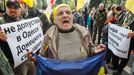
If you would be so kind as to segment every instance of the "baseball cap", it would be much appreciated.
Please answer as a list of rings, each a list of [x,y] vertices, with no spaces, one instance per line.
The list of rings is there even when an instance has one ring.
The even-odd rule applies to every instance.
[[[17,9],[21,7],[18,1],[14,0],[9,0],[8,2],[7,0],[6,6],[9,6],[7,7],[13,6]]]

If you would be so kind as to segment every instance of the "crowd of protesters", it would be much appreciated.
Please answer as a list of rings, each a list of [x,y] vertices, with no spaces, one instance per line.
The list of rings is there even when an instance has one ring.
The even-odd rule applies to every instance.
[[[50,17],[50,21],[49,22],[45,14],[41,12],[37,9],[33,7],[31,9],[29,6],[28,10],[27,15],[23,13],[22,15],[22,11],[19,2],[15,1],[16,2],[11,1],[7,1],[6,6],[6,10],[5,12],[1,10],[0,11],[0,24],[19,21],[25,19],[27,19],[35,17],[39,17],[42,23],[41,27],[44,35],[44,42],[43,46],[39,52],[41,56],[46,56],[50,57],[50,58],[71,60],[84,58],[84,57],[88,56],[87,49],[101,50],[99,51],[93,52],[89,53],[89,55],[100,52],[103,50],[105,44],[106,48],[106,55],[105,59],[106,63],[106,67],[107,67],[113,70],[113,75],[122,75],[123,70],[126,66],[129,60],[131,53],[132,50],[134,50],[134,18],[134,14],[133,14],[128,10],[119,5],[114,5],[106,9],[104,3],[100,3],[98,7],[99,8],[92,7],[89,11],[88,7],[83,8],[83,9],[71,11],[70,7],[67,5],[62,5],[56,9],[54,9]],[[13,68],[14,63],[13,60],[9,46],[8,46],[6,33],[4,33],[0,28],[0,59],[5,61],[5,67],[9,69],[8,73],[10,73],[10,75],[35,75],[36,73],[36,68],[35,63],[34,63],[29,60],[27,60],[17,67]],[[108,29],[111,24],[114,24],[127,29],[131,30],[133,30],[127,34],[131,38],[130,45],[128,53],[128,58],[122,58],[118,56],[115,55],[108,47]],[[85,43],[81,42],[81,38],[77,36],[79,36],[79,31],[81,32],[80,33],[89,31],[86,36],[80,36],[85,39]],[[83,48],[84,50],[84,55],[85,56],[81,57],[80,53],[77,53],[79,49],[80,49]],[[44,47],[48,45],[49,43],[51,51],[49,51],[45,52]],[[5,75],[7,71],[4,71],[2,67],[0,65],[0,74]],[[66,55],[65,57],[65,53],[62,52],[66,50],[67,49],[71,50],[71,52],[67,52],[66,54],[75,53],[72,55]],[[64,27],[60,21],[63,21],[63,25],[68,23],[71,25],[67,27]],[[94,49],[93,45],[99,45],[99,49]],[[71,42],[71,45],[67,45],[68,41]],[[69,19],[65,17],[65,15],[69,15]],[[60,20],[62,16],[66,18],[62,20]],[[54,52],[56,51],[60,52],[58,55]],[[75,38],[69,38],[68,36],[74,37]],[[68,35],[64,35],[64,33],[68,33]],[[57,46],[57,38],[59,43]],[[67,40],[66,42],[63,40]],[[88,43],[86,42],[88,39]],[[72,19],[72,21],[69,20]],[[60,8],[62,7],[63,9]],[[57,13],[58,10],[58,15]],[[53,36],[52,34],[53,31]],[[59,48],[56,47],[58,46]],[[47,55],[50,54],[52,55]]]
[[[118,5],[114,5],[110,7],[107,9],[106,9],[104,4],[102,3],[100,3],[99,8],[95,10],[94,9],[93,7],[92,10],[88,11],[89,10],[86,10],[89,14],[87,19],[84,18],[85,22],[86,22],[84,26],[86,26],[92,35],[92,39],[94,44],[98,44],[102,43],[106,45],[107,46],[106,53],[106,60],[105,58],[107,66],[107,67],[113,70],[113,75],[121,75],[123,70],[126,66],[129,60],[132,50],[134,50],[134,45],[133,47],[134,41],[134,34],[133,29],[134,31],[134,24],[133,26],[134,20],[134,16],[130,11],[126,9],[122,6]],[[128,58],[122,58],[118,56],[115,55],[108,47],[108,29],[110,24],[114,24],[127,29],[132,30],[132,32],[128,33],[128,36],[131,38],[130,45],[128,53]],[[96,36],[97,34],[98,36],[98,37]],[[83,17],[85,16],[80,16]],[[76,22],[77,23],[80,21]]]
[[[102,3],[100,3],[99,7],[95,11],[94,6],[91,11],[86,10],[89,14],[87,19],[84,18],[85,22],[86,22],[84,26],[86,26],[92,35],[92,39],[94,44],[98,44],[102,43],[106,45],[107,46],[106,55],[106,61],[107,67],[113,70],[113,75],[121,75],[123,70],[126,66],[129,60],[130,56],[132,50],[134,50],[134,45],[133,47],[134,41],[134,33],[133,31],[134,27],[133,22],[134,24],[134,19],[133,15],[134,16],[130,11],[126,9],[122,6],[118,5],[114,5],[110,7],[107,9],[106,9],[104,4]],[[114,54],[113,53],[108,47],[108,29],[110,24],[114,24],[127,29],[132,30],[132,32],[128,33],[128,36],[131,38],[130,45],[128,53],[128,58],[122,58],[118,56],[117,56]],[[80,23],[78,22],[80,21],[76,22],[76,23]],[[83,14],[85,15],[84,12]],[[80,16],[83,17],[85,16]]]

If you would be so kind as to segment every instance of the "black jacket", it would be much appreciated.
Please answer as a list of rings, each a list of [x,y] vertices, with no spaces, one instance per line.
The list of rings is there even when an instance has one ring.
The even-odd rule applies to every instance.
[[[134,37],[132,37],[130,43],[130,50],[134,50]],[[133,31],[134,31],[134,16],[130,25],[130,29]]]

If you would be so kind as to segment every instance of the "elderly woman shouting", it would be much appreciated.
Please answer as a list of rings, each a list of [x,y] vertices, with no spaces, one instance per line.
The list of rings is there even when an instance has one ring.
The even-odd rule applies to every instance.
[[[53,13],[54,17],[54,21],[56,25],[53,25],[53,26],[49,28],[44,37],[44,39],[42,47],[39,52],[40,55],[46,57],[54,59],[67,60],[77,60],[88,57],[89,56],[96,54],[106,49],[105,45],[101,44],[96,47],[94,47],[90,34],[90,32],[84,27],[80,25],[76,24],[73,23],[73,17],[71,9],[68,5],[64,4],[61,4],[54,8]],[[30,54],[28,55],[29,59],[34,59]]]

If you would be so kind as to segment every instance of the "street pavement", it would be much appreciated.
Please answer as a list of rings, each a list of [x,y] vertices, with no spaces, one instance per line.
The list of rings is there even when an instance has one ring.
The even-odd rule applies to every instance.
[[[134,55],[132,55],[131,54],[130,59],[127,65],[124,69],[122,73],[122,75],[131,75],[131,72],[132,64],[134,61]],[[108,75],[112,75],[113,70],[109,69],[108,70]]]

